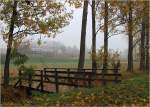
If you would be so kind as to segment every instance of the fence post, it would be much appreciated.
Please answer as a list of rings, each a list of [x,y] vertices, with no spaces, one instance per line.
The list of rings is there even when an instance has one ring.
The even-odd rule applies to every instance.
[[[27,95],[30,95],[28,96],[32,95],[32,90],[31,92],[32,84],[32,74],[28,74],[28,86],[27,91]]]
[[[91,87],[91,79],[92,81],[90,73],[88,73],[88,87]]]
[[[46,82],[46,68],[43,69],[44,75],[44,79]]]
[[[70,76],[70,69],[68,67],[67,72],[68,76],[67,74],[68,78],[68,83],[73,80],[69,78]]]
[[[115,63],[114,68],[115,80],[114,80],[116,84],[118,81],[118,68],[116,64]]]
[[[22,86],[22,73],[20,69],[19,71],[19,79],[20,83],[19,81],[19,87]]]
[[[105,67],[102,72],[102,85],[106,85],[105,74],[107,70],[106,69]]]
[[[115,81],[117,84],[118,80],[118,68],[116,68],[115,75],[116,75],[115,77]]]
[[[57,68],[55,68],[55,82],[56,92],[58,93],[59,92],[58,79],[58,75]]]
[[[118,75],[119,77],[118,72],[120,65],[120,60],[118,60],[117,64],[114,64],[114,69],[115,79],[115,83],[119,82],[118,81]]]
[[[41,92],[42,92],[44,87],[43,86],[43,70],[39,71],[41,72]]]

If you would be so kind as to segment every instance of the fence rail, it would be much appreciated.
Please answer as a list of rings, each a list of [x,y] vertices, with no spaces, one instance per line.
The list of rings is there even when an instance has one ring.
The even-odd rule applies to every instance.
[[[97,81],[100,85],[100,82],[104,83],[109,82],[113,82],[117,83],[117,82],[121,81],[121,74],[119,73],[119,69],[105,69],[107,72],[108,73],[103,73],[103,71],[104,69],[86,69],[68,68],[45,68],[42,70],[34,70],[34,72],[31,76],[31,74],[25,76],[23,71],[19,71],[18,74],[19,79],[18,80],[14,86],[16,87],[21,86],[23,86],[23,80],[26,81],[27,81],[28,85],[26,86],[30,89],[33,89],[32,85],[34,82],[38,82],[38,84],[36,87],[37,90],[44,91],[44,83],[48,83],[55,84],[55,91],[58,92],[59,92],[59,85],[73,86],[76,87],[92,87],[94,82]],[[94,70],[97,72],[92,72]]]

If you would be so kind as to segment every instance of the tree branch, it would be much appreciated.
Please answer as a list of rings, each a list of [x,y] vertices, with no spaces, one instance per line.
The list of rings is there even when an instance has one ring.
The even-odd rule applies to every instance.
[[[35,31],[33,32],[32,30],[28,30],[26,29],[24,30],[23,30],[16,32],[13,34],[15,39],[15,37],[19,37],[17,36],[23,33],[28,34],[33,34],[31,35],[38,34],[40,33]],[[38,30],[37,29],[37,31],[38,31]]]
[[[112,34],[113,35],[108,36],[108,38],[109,38],[113,36],[121,34],[125,32],[126,31],[120,31],[120,32]]]

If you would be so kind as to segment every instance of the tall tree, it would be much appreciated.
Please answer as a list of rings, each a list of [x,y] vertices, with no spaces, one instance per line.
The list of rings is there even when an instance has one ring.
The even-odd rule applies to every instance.
[[[13,12],[12,13],[10,25],[9,32],[8,42],[7,47],[6,56],[4,70],[4,87],[7,87],[9,84],[9,66],[11,55],[11,51],[13,39],[13,34],[15,22],[17,13],[17,2],[18,4],[17,0],[14,0],[13,8]]]
[[[147,56],[146,52],[147,54],[147,49],[146,42],[149,38],[147,40],[146,36],[147,32],[147,28],[149,29],[147,25],[148,24],[149,26],[149,21],[148,23],[149,19],[146,17],[149,16],[149,6],[147,1],[138,1],[133,3],[135,4],[133,5],[137,5],[131,8],[133,8],[133,12],[134,28],[133,26],[134,32],[133,31],[134,38],[136,37],[137,38],[136,42],[134,39],[135,44],[134,45],[134,49],[136,44],[140,43],[139,47],[140,49],[139,48],[140,58],[140,66],[139,66],[141,71],[145,71],[146,69],[146,64]],[[140,37],[138,35],[135,36],[134,34],[135,30],[135,29],[138,29],[139,28],[141,29],[139,30],[137,30],[136,33],[137,34],[138,34],[139,31],[140,35],[139,33]],[[138,28],[135,28],[137,27],[138,27]],[[149,61],[149,58],[148,59]]]
[[[92,68],[95,69],[97,68],[96,63],[96,24],[95,17],[96,13],[95,4],[95,0],[92,0]],[[93,72],[96,72],[94,69]]]
[[[78,68],[80,69],[84,68],[85,56],[85,48],[86,34],[87,19],[88,7],[88,0],[84,0],[83,12],[82,19],[82,24],[81,33],[80,48],[80,52],[79,59]]]
[[[146,38],[146,71],[149,71],[149,36],[150,38],[149,33],[149,1],[145,1],[146,12],[145,17],[146,17],[145,24],[146,22],[145,27],[146,25],[145,29],[146,27],[145,31],[147,32],[145,32]]]
[[[18,0],[14,0],[12,1],[1,1],[0,4],[1,8],[0,13],[0,20],[2,20],[5,25],[7,25],[3,32],[3,37],[8,44],[7,48],[5,65],[4,70],[4,84],[6,87],[9,83],[9,65],[11,57],[12,44],[13,44],[15,40],[28,36],[36,34],[42,34],[49,37],[49,36],[53,36],[57,34],[56,33],[60,32],[60,29],[69,24],[69,20],[71,17],[70,13],[68,13],[61,2],[49,1],[42,0],[38,1],[33,1],[27,2],[23,0],[19,1]],[[7,28],[10,28],[9,31]],[[13,2],[13,7],[12,5]]]
[[[108,61],[107,63],[108,57],[108,4],[106,0],[105,2],[105,6],[104,19],[104,59],[103,68],[105,72],[106,70],[104,69],[107,69]]]
[[[141,37],[140,50],[140,70],[142,70],[142,72],[145,68],[145,22],[144,17],[142,17],[141,30]]]
[[[133,72],[133,34],[132,36],[133,29],[133,25],[132,12],[132,1],[128,1],[128,7],[129,5],[128,9],[129,7],[128,18],[128,66],[127,70],[131,72]]]

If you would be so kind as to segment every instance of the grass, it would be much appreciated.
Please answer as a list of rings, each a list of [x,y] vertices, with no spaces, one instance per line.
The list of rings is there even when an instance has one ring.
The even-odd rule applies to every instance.
[[[32,97],[21,102],[5,102],[4,105],[21,105],[32,106],[36,105],[47,106],[59,105],[64,106],[91,106],[104,105],[102,106],[116,105],[120,106],[124,105],[128,106],[132,105],[141,106],[148,105],[149,97],[149,78],[148,74],[139,73],[135,71],[135,73],[130,73],[126,72],[126,65],[127,64],[123,63],[121,68],[121,72],[123,81],[119,84],[110,84],[104,87],[98,87],[87,89],[74,89],[70,91],[64,92],[66,93],[56,94],[58,93],[52,94],[44,94],[35,92]],[[70,67],[68,68],[74,67],[72,68],[77,67],[78,61],[77,59],[56,59],[44,58],[42,57],[38,59],[34,58],[29,60],[26,65],[28,66],[33,65],[36,69],[40,69],[44,67]],[[16,74],[16,69],[17,67],[11,64],[11,74],[12,76],[15,72]],[[86,62],[85,66],[86,68],[90,68],[91,66],[91,62],[88,58],[85,62]],[[3,66],[2,64],[1,67]]]
[[[135,105],[143,106],[149,104],[149,76],[145,74],[145,75],[136,76],[128,80],[125,80],[123,81],[119,84],[110,84],[104,87],[97,87],[89,89],[76,89],[66,93],[62,94],[58,97],[57,98],[56,102],[52,102],[55,104],[57,104],[63,106],[100,106],[119,105],[119,106],[123,105],[130,106],[134,104]],[[50,98],[48,97],[45,98],[53,99],[53,97]],[[48,102],[50,102],[49,100]],[[49,103],[48,104],[49,106]]]
[[[43,94],[38,92],[34,92],[32,98],[29,100],[25,100],[23,104],[26,105],[35,106],[33,105],[44,106],[56,106],[54,105],[61,106],[111,106],[115,105],[120,106],[126,105],[124,106],[148,106],[149,104],[149,75],[147,74],[142,74],[140,75],[133,75],[130,79],[126,80],[123,80],[121,83],[117,84],[112,83],[103,87],[86,88],[78,89],[73,89],[67,92],[59,94],[56,93],[52,94]]]
[[[38,58],[34,57],[30,59],[26,62],[28,63],[25,63],[26,66],[30,66],[31,65],[37,67],[35,68],[39,68],[40,65],[41,69],[43,67],[77,67],[78,63],[78,59],[76,58],[77,59],[72,58],[74,59],[70,59],[60,58],[62,59],[54,58],[46,58],[40,57]],[[86,59],[85,62],[85,67],[91,67],[91,60],[90,59]],[[17,68],[14,64],[13,65],[11,61],[10,68],[15,69],[13,68]],[[5,65],[1,64],[2,70],[3,68],[3,66]]]
[[[51,68],[55,67],[60,68],[66,68],[64,67],[69,68],[77,68],[78,63],[78,59],[70,59],[60,58],[62,59],[54,58],[46,58],[41,56],[40,58],[34,57],[33,57],[27,61],[28,62],[24,64],[27,66],[33,66],[34,69],[43,69],[45,67]],[[15,75],[16,77],[17,69],[18,67],[16,66],[11,62],[10,65],[10,75],[14,77]],[[85,62],[85,66],[86,68],[90,68],[91,67],[91,63],[90,59],[86,59]],[[4,69],[4,64],[0,64],[0,68],[2,69],[0,69],[2,74],[0,75],[3,75],[3,72],[2,72]]]

